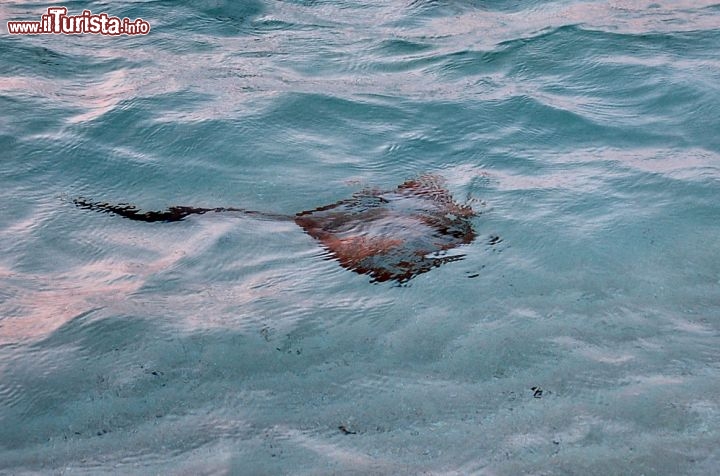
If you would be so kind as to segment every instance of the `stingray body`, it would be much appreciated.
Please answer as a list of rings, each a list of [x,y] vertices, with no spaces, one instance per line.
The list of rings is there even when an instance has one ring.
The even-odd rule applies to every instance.
[[[370,276],[372,280],[380,282],[393,280],[403,282],[443,264],[461,259],[464,255],[447,255],[448,250],[470,243],[477,237],[470,221],[475,214],[471,207],[456,203],[437,176],[427,175],[405,182],[395,189],[386,191],[371,189],[359,192],[344,200],[291,216],[252,211],[239,208],[214,208],[172,207],[165,211],[143,212],[127,204],[114,205],[78,199],[74,203],[80,207],[120,215],[131,219],[149,222],[168,222],[179,221],[190,215],[214,212],[235,212],[267,219],[292,219],[309,235],[321,243],[344,268]]]

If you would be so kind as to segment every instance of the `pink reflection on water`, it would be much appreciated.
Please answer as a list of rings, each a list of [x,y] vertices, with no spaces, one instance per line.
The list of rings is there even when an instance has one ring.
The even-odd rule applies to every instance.
[[[143,260],[108,257],[81,264],[63,272],[40,274],[17,272],[7,267],[0,267],[0,280],[4,285],[3,300],[0,305],[0,345],[41,340],[74,318],[99,309],[110,308],[121,310],[131,309],[136,305],[133,294],[140,290],[153,276],[177,267],[184,258],[202,252],[233,225],[229,222],[214,223],[207,221],[200,232],[184,238],[155,236],[139,245],[142,251],[139,255],[155,255],[154,259]],[[103,248],[113,249],[113,241],[127,245],[131,238],[124,234],[104,236],[96,238]],[[236,294],[242,290],[235,290]]]
[[[0,344],[8,344],[30,340],[40,340],[77,316],[122,300],[138,288],[140,284],[129,279],[131,276],[114,269],[112,263],[97,262],[77,269],[72,274],[59,276],[46,276],[12,273],[4,269],[3,281],[11,283],[6,289],[12,297],[2,306],[9,309],[9,315],[1,321],[0,336]],[[87,282],[87,276],[103,279],[93,283]]]
[[[121,101],[135,97],[137,93],[133,85],[128,82],[128,75],[127,70],[119,69],[103,75],[101,80],[94,82],[85,82],[81,88],[66,88],[66,93],[75,101],[77,105],[82,107],[83,112],[69,119],[69,123],[75,123],[93,120],[114,109]]]

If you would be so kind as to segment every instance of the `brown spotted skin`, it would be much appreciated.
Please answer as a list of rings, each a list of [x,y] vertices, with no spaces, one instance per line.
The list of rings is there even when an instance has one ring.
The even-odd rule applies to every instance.
[[[455,202],[438,177],[424,176],[417,179],[408,181],[390,191],[367,190],[356,194],[346,200],[297,214],[295,222],[311,236],[320,242],[344,268],[370,276],[374,282],[392,281],[405,282],[420,274],[446,263],[462,259],[462,255],[442,256],[446,251],[472,242],[476,236],[470,219],[476,215],[471,208]]]

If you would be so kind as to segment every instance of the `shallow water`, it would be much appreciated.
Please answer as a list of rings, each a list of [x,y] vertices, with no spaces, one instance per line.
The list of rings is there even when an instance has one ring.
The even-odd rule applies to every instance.
[[[17,1],[0,5],[0,151],[0,473],[245,474],[712,474],[720,463],[720,239],[720,117],[720,3],[709,1],[400,1],[386,2],[286,1],[65,2],[71,13],[92,12],[147,20],[153,28],[147,37],[9,36],[5,20],[38,20],[47,6]],[[481,213],[472,221],[479,238],[462,249],[466,259],[439,267],[400,286],[378,282],[344,269],[294,223],[223,214],[197,216],[178,223],[140,223],[73,207],[74,197],[135,204],[149,210],[175,205],[243,207],[288,215],[338,201],[368,186],[388,189],[424,173],[442,174],[455,198]]]

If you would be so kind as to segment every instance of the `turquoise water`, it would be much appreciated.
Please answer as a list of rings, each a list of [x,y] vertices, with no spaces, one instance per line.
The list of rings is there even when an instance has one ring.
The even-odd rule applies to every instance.
[[[9,36],[6,20],[38,20],[48,5],[18,2],[0,4],[0,196],[0,474],[713,474],[720,463],[720,115],[720,3],[709,1],[305,1],[205,2],[65,2],[72,15],[85,9],[150,22],[149,36]],[[141,223],[74,207],[77,196],[157,210],[173,205],[242,207],[289,215],[339,201],[366,187],[390,188],[426,173],[442,175],[453,197],[480,212],[472,221],[479,238],[462,248],[465,258],[418,276],[405,284],[378,283],[343,268],[292,221],[261,220],[230,214],[206,214],[175,223]]]

